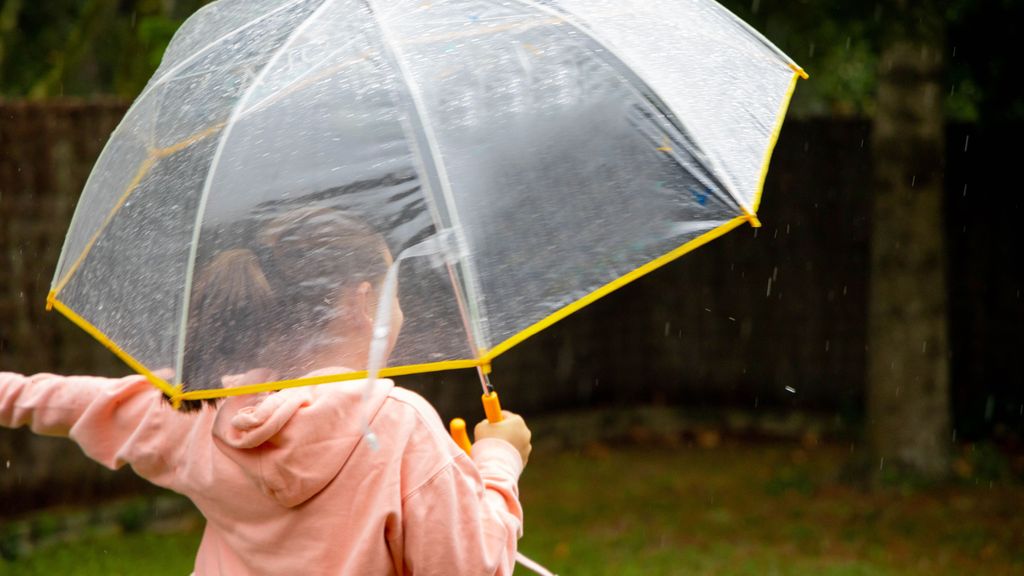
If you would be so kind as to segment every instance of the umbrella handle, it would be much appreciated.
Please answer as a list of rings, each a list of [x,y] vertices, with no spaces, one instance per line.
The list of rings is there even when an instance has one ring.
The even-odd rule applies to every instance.
[[[472,445],[468,435],[466,422],[461,418],[456,418],[450,421],[449,427],[451,436],[458,446],[468,454],[470,454]],[[492,391],[482,396],[482,400],[485,413],[489,422],[494,423],[503,421],[503,416],[498,396],[496,392]]]
[[[497,393],[493,390],[481,396],[487,420],[491,423],[497,423],[503,421],[503,416],[502,411]]]
[[[456,418],[450,421],[450,432],[453,439],[460,448],[468,455],[471,453],[471,447],[472,445],[467,432],[466,423],[462,418]]]

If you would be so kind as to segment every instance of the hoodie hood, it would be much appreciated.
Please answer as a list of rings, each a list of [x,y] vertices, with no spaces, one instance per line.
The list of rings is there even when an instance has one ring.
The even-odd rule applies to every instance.
[[[244,473],[261,491],[287,507],[294,507],[315,496],[338,475],[359,443],[365,440],[360,411],[368,411],[370,423],[394,386],[390,380],[377,380],[365,399],[366,380],[355,380],[314,386],[306,386],[267,393],[230,397],[219,407],[213,429],[216,447],[238,465]],[[266,370],[255,370],[226,380],[226,387],[273,381],[273,374]],[[322,376],[352,372],[343,368],[327,368],[310,373],[304,377]]]

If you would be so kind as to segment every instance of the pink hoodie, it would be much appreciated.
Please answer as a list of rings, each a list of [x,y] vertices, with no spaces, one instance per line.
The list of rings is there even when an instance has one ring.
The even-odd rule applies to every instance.
[[[117,379],[40,374],[29,377],[0,371],[0,427],[30,426],[36,433],[71,437],[93,459],[112,469],[129,463],[142,478],[190,497],[208,520],[194,566],[196,575],[441,575],[512,574],[523,519],[516,485],[523,466],[519,452],[504,440],[486,439],[475,443],[471,459],[451,441],[435,410],[423,398],[384,379],[376,383],[368,401],[362,402],[363,380],[230,398],[218,407],[191,414],[175,412],[141,375]],[[364,440],[358,411],[368,409],[380,447],[374,452]]]

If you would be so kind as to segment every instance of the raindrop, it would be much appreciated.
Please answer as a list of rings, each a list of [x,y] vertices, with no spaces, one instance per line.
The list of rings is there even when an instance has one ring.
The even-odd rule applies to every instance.
[[[664,326],[664,337],[668,337],[669,335],[670,326],[670,322],[666,322]]]
[[[957,438],[957,430],[955,429],[953,429],[952,434],[952,442],[955,443]]]
[[[963,197],[966,197],[967,189],[967,184],[965,184],[963,190]]]
[[[969,134],[965,136],[964,151],[965,153],[968,149],[969,139]]]
[[[953,96],[955,91],[955,84],[953,85],[951,85],[950,92],[949,96]]]
[[[790,224],[787,224],[786,227],[786,234],[789,235],[790,231]]]
[[[759,404],[759,397],[755,396],[754,407],[757,408]],[[1023,407],[1022,409],[1024,409]]]
[[[916,174],[912,176],[911,187],[914,187],[916,183]]]
[[[842,292],[843,296],[846,296],[847,294],[848,289],[847,285],[844,285],[843,288]]]
[[[752,0],[751,11],[752,13],[757,14],[759,11],[760,4],[760,0]]]
[[[827,339],[825,341],[825,346],[824,348],[827,353],[830,349],[830,341],[831,340]]]
[[[849,36],[847,36],[846,40],[845,49],[848,51],[850,49],[851,45],[851,37]]]
[[[737,320],[734,317],[730,316],[728,316],[728,319],[731,321],[735,322]]]
[[[884,458],[883,456],[880,460],[880,463],[879,470],[882,470],[884,466]]]
[[[706,312],[711,312],[711,309],[706,307],[704,308]]]
[[[772,278],[770,277],[769,277],[767,285],[766,296],[766,298],[770,297],[771,293],[772,282]]]
[[[863,139],[861,139],[860,144],[860,148],[863,148],[864,146],[865,140]]]
[[[375,433],[371,431],[367,431],[364,437],[371,451],[375,452],[379,450],[379,441]]]
[[[815,53],[815,49],[816,47],[814,42],[811,42],[809,46],[809,51],[808,55],[809,57],[813,57]]]
[[[790,386],[786,386],[785,389],[788,392],[792,394],[794,394],[796,393],[796,389]]]
[[[773,269],[772,279],[773,281],[777,281],[778,270],[778,266],[774,266]]]
[[[954,57],[956,56],[957,48],[955,45],[952,49],[952,56]]]
[[[994,413],[995,403],[995,399],[993,395],[989,395],[986,402],[984,418],[985,418],[985,421],[991,421]]]
[[[927,351],[927,342],[925,339],[922,344],[922,354],[925,354]]]

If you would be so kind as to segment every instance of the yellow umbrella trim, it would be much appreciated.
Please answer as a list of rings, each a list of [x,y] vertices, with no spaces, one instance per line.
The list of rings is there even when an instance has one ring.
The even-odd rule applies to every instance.
[[[663,255],[601,287],[530,326],[485,352],[477,359],[455,360],[384,368],[379,371],[380,378],[450,370],[482,367],[488,370],[493,360],[516,345],[571,314],[633,281],[673,261],[745,223],[758,227],[760,223],[755,214],[744,214],[732,219]],[[184,400],[210,399],[310,385],[367,378],[369,372],[363,371],[271,382],[221,389],[199,390],[183,392],[180,386],[174,386],[158,376],[122,349],[92,324],[57,299],[57,295],[64,286],[98,237],[99,231],[90,241],[83,253],[63,279],[47,296],[47,309],[54,308],[109,349],[130,367],[145,376],[177,405]],[[777,118],[766,152],[754,201],[755,213],[759,206],[769,165],[798,79],[809,77],[801,68],[791,66],[794,73]],[[203,138],[220,129],[219,124],[174,146],[154,151],[144,163],[117,205],[100,228],[102,230],[138,184],[157,158],[173,153]]]

